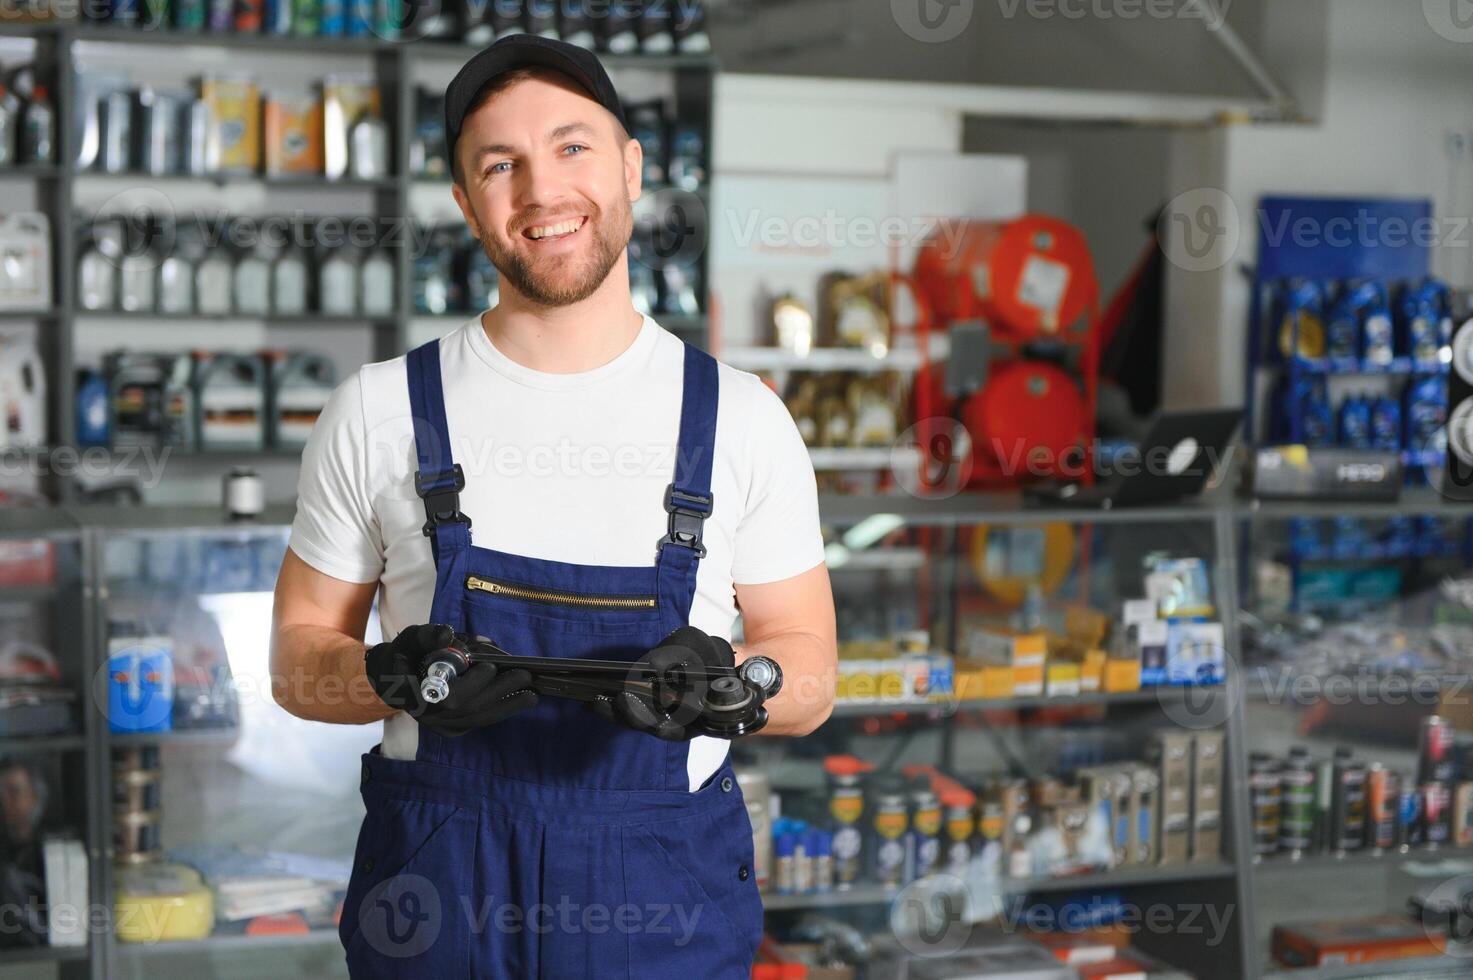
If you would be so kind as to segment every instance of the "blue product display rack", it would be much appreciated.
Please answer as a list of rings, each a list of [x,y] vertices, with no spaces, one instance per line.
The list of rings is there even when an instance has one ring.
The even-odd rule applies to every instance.
[[[1262,424],[1273,410],[1259,411],[1273,395],[1274,382],[1286,378],[1289,387],[1306,377],[1395,375],[1408,377],[1446,374],[1447,365],[1418,365],[1402,353],[1383,365],[1360,358],[1299,357],[1297,327],[1291,348],[1296,354],[1282,359],[1272,351],[1278,325],[1268,323],[1275,288],[1288,280],[1309,279],[1323,282],[1373,278],[1387,285],[1394,297],[1396,287],[1426,279],[1430,271],[1430,248],[1418,242],[1417,228],[1428,227],[1433,215],[1429,199],[1388,199],[1264,197],[1256,210],[1257,256],[1252,278],[1245,384],[1245,442],[1256,445],[1270,442]],[[1441,452],[1417,452],[1403,446],[1402,459],[1409,472],[1441,464]],[[1303,421],[1295,404],[1285,418],[1291,443],[1302,439]]]
[[[1397,288],[1426,279],[1430,273],[1430,249],[1416,229],[1431,227],[1432,204],[1426,199],[1316,198],[1262,197],[1256,210],[1257,254],[1253,272],[1246,360],[1244,441],[1252,445],[1270,444],[1267,421],[1276,410],[1273,401],[1278,382],[1294,388],[1302,378],[1396,376],[1408,379],[1447,374],[1448,364],[1418,364],[1403,350],[1382,364],[1362,357],[1302,357],[1296,322],[1288,357],[1276,349],[1280,324],[1271,322],[1275,292],[1294,279],[1324,283],[1371,279],[1386,284],[1394,302]],[[1333,527],[1325,527],[1329,537],[1307,545],[1294,533],[1285,558],[1293,576],[1296,608],[1307,597],[1300,595],[1305,563],[1354,564],[1398,563],[1403,559],[1473,555],[1473,528],[1454,528],[1452,538],[1430,542],[1423,539],[1382,541],[1375,530],[1343,540]],[[1401,456],[1409,477],[1442,463],[1442,452],[1414,450],[1402,444]],[[1304,426],[1297,399],[1290,398],[1283,422],[1290,443],[1303,440]]]

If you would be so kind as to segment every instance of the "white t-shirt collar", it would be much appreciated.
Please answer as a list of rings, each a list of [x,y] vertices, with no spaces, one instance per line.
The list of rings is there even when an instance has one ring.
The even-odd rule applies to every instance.
[[[658,325],[650,316],[644,316],[640,330],[629,346],[611,360],[587,371],[566,373],[551,373],[534,370],[510,359],[493,344],[485,332],[478,313],[463,329],[468,331],[468,341],[471,348],[481,360],[494,370],[516,384],[546,390],[571,390],[584,388],[602,382],[636,364],[641,363],[652,355],[658,335]]]

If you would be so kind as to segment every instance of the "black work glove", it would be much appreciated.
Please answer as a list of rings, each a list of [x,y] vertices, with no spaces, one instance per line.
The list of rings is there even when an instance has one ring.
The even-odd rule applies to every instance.
[[[405,711],[436,734],[454,738],[479,727],[496,723],[537,704],[537,694],[530,689],[531,675],[523,669],[500,673],[493,664],[473,663],[451,682],[449,697],[435,705],[424,702],[419,689],[429,657],[453,643],[456,634],[449,625],[429,624],[408,627],[392,640],[367,649],[364,669],[377,695],[390,707]]]
[[[592,703],[593,710],[608,721],[667,740],[676,741],[687,740],[701,733],[691,726],[697,718],[702,690],[695,688],[673,706],[663,706],[652,703],[651,699],[625,691],[614,697],[602,698]],[[659,671],[681,664],[714,667],[735,667],[735,652],[727,641],[688,625],[672,632],[640,660]]]

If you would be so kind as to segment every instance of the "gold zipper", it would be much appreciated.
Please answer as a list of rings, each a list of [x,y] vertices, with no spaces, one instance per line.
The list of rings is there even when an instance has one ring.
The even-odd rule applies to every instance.
[[[652,596],[627,596],[593,595],[530,588],[500,581],[485,579],[473,575],[467,577],[465,585],[468,590],[479,591],[525,600],[590,608],[608,608],[621,609],[656,608],[656,598]]]

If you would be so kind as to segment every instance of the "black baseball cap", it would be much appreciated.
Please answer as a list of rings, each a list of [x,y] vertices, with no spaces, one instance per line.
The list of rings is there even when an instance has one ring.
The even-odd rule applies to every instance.
[[[567,75],[587,91],[590,97],[607,109],[627,128],[620,100],[609,77],[597,57],[588,49],[563,41],[522,33],[501,38],[472,57],[461,69],[447,87],[445,99],[445,126],[447,150],[453,161],[457,142],[466,115],[484,88],[497,77],[515,69],[532,66],[554,69]]]

